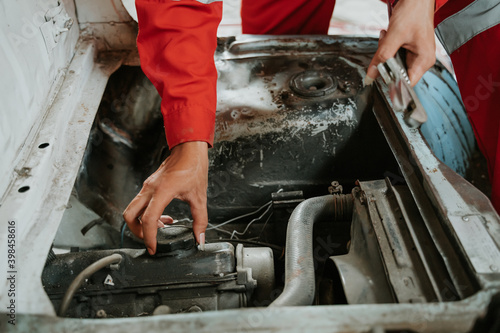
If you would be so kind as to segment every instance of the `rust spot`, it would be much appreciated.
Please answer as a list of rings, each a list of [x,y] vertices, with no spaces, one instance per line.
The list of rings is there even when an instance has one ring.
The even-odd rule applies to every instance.
[[[288,282],[301,275],[302,274],[302,270],[298,269],[299,270],[296,270],[288,277],[287,282]]]
[[[89,111],[87,106],[83,103],[81,103],[81,107],[82,107],[84,111],[84,115],[85,114]]]
[[[16,169],[15,171],[19,176],[20,177],[30,177],[31,175],[31,168],[25,167],[21,168],[23,169]]]
[[[302,256],[298,258],[297,261],[298,264],[302,263],[306,258],[303,256]]]

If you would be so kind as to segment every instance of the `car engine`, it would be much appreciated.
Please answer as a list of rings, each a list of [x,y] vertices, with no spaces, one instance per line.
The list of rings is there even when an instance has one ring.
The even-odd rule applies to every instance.
[[[59,316],[82,318],[116,318],[212,311],[248,307],[307,305],[450,302],[467,298],[479,290],[472,272],[463,269],[464,254],[438,221],[439,217],[427,201],[415,200],[416,189],[407,184],[408,175],[414,175],[415,161],[400,162],[404,149],[388,143],[389,129],[388,107],[378,92],[363,85],[364,71],[377,47],[374,39],[341,37],[249,39],[222,38],[215,57],[219,76],[215,143],[209,154],[209,168],[207,244],[203,250],[194,240],[189,205],[175,199],[163,212],[174,218],[174,223],[158,229],[158,251],[153,257],[147,253],[142,242],[129,231],[121,214],[147,178],[169,154],[164,137],[158,95],[139,67],[123,66],[111,76],[94,123],[80,171],[42,275],[43,286]],[[449,132],[461,140],[463,150],[447,153],[470,157],[473,150],[470,136]],[[443,156],[455,162],[454,170],[465,175],[469,166],[469,159]],[[427,75],[448,82],[450,74],[438,63]],[[453,112],[451,122],[466,123],[465,115]],[[459,100],[459,96],[449,87],[448,94]],[[430,90],[435,81],[424,77]],[[447,100],[440,107],[446,109]]]

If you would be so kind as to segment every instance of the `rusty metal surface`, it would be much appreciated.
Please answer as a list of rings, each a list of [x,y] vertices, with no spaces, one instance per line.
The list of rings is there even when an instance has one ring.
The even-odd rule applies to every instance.
[[[400,303],[433,302],[446,302],[455,301],[468,297],[479,290],[474,279],[468,278],[460,273],[463,269],[461,262],[466,259],[466,254],[455,249],[444,234],[439,232],[437,217],[431,212],[425,211],[426,218],[433,217],[433,229],[428,229],[408,187],[404,185],[393,186],[387,179],[359,183],[361,188],[353,190],[356,208],[352,224],[351,244],[348,254],[329,258],[336,264],[344,287],[345,295],[349,304],[391,302],[392,297]]]
[[[415,250],[415,244],[403,222],[404,220],[404,206],[400,207],[397,203],[391,188],[388,188],[383,180],[369,182],[364,182],[360,184],[361,188],[364,193],[369,213],[378,242],[383,260],[387,271],[387,275],[393,288],[399,303],[418,303],[431,301],[437,297],[436,293],[431,286],[431,284],[422,264],[421,259]]]
[[[382,95],[376,94],[374,110],[389,143],[396,157],[410,189],[422,214],[427,227],[432,230],[432,224],[438,223],[442,225],[445,232],[452,235],[452,242],[454,246],[467,254],[466,266],[469,274],[475,275],[479,280],[482,287],[498,287],[500,283],[498,267],[500,260],[499,244],[500,240],[500,218],[491,205],[488,199],[477,189],[436,158],[423,139],[422,134],[418,130],[410,129],[404,124],[401,113],[392,113],[388,115],[381,105],[391,106],[386,86],[378,82],[378,87]],[[428,215],[429,210],[434,210],[438,218],[433,218]]]
[[[421,332],[468,332],[478,317],[483,314],[492,295],[498,291],[498,274],[484,271],[495,257],[485,258],[474,256],[470,263],[458,253],[489,254],[483,245],[471,249],[471,242],[462,236],[455,237],[456,242],[447,240],[449,235],[456,236],[455,227],[472,221],[461,233],[479,230],[479,234],[492,236],[490,244],[499,241],[498,217],[485,199],[453,172],[434,160],[420,133],[408,131],[398,115],[394,116],[383,86],[377,87],[383,92],[361,88],[364,69],[376,47],[374,40],[327,37],[297,39],[292,38],[228,40],[220,44],[216,60],[221,79],[219,83],[225,92],[220,95],[217,118],[218,135],[210,157],[211,183],[209,189],[211,219],[223,218],[237,209],[248,209],[260,204],[259,200],[282,188],[286,191],[301,190],[309,197],[319,187],[329,184],[333,175],[343,183],[353,182],[355,178],[380,179],[382,174],[396,172],[394,154],[416,202],[409,216],[420,214],[421,219],[405,227],[405,232],[420,241],[431,238],[432,251],[416,246],[415,251],[424,256],[439,254],[456,292],[446,303],[319,306],[275,309],[260,308],[142,318],[92,320],[62,319],[48,315],[19,314],[17,332],[90,332],[98,331],[117,332],[141,330],[155,332],[182,331],[213,332],[255,331],[290,332],[316,331],[321,332],[364,332],[380,330],[411,330]],[[102,136],[99,145],[89,144],[97,158],[104,158],[92,172],[95,178],[87,190],[97,195],[92,199],[110,221],[121,222],[121,208],[140,186],[140,181],[165,155],[164,142],[157,139],[162,136],[161,121],[152,117],[136,135],[151,131],[152,135],[143,141],[144,146],[157,140],[146,155],[149,164],[138,167],[125,161],[130,157],[139,158],[140,147],[134,151],[137,142],[113,122],[101,122],[97,119],[94,130]],[[297,75],[309,70],[307,79],[301,83],[312,84],[312,91],[324,91],[320,94],[299,94],[289,85]],[[129,179],[127,187],[115,199],[98,190],[106,189],[110,183],[120,189],[124,179]],[[399,205],[408,199],[408,193],[394,191],[395,200]],[[112,105],[116,101],[137,106],[134,102],[124,101],[119,96],[108,101]],[[434,290],[447,280],[438,275],[438,283],[430,282]],[[385,234],[389,228],[383,226],[373,233],[377,236]],[[374,217],[380,209],[375,203],[369,206]],[[416,265],[427,272],[434,269],[423,264]],[[59,213],[45,211],[45,217],[53,217]],[[337,89],[329,88],[329,74]],[[390,149],[382,137],[380,126],[390,145]],[[379,122],[375,121],[371,112],[372,105]],[[42,289],[38,284],[28,290]],[[83,172],[91,164],[83,163]],[[141,122],[135,115],[132,120]],[[453,219],[458,215],[462,222]],[[318,78],[311,78],[312,71]]]
[[[222,207],[244,207],[249,202],[255,205],[264,197],[281,188],[285,190],[304,190],[310,193],[316,191],[321,184],[329,183],[332,173],[340,180],[353,184],[357,177],[372,178],[392,168],[392,161],[376,133],[372,134],[373,144],[378,147],[378,154],[366,144],[370,129],[365,114],[368,92],[362,90],[362,80],[365,74],[364,70],[376,45],[368,38],[353,39],[336,37],[252,37],[220,40],[216,57],[216,65],[219,73],[218,88],[218,100],[214,148],[209,152],[211,169],[209,180],[209,208],[219,217]],[[358,170],[368,155],[374,161],[371,170]]]
[[[386,273],[380,254],[379,244],[366,208],[366,200],[365,195],[358,189],[353,189],[354,203],[354,210],[351,227],[351,239],[348,253],[344,255],[330,257],[337,267],[344,291],[348,304],[364,304],[387,303],[393,303],[396,299],[393,291],[387,280]]]
[[[397,173],[397,165],[367,104],[369,92],[361,89],[364,71],[376,46],[374,39],[341,37],[261,38],[220,39],[215,61],[219,72],[215,143],[209,151],[209,168],[208,205],[210,223],[216,223],[254,209],[270,199],[271,194],[281,189],[288,191],[302,190],[309,196],[322,194],[332,176],[353,188],[356,179],[375,179],[383,177],[386,172]],[[143,181],[161,162],[168,154],[155,92],[137,67],[123,67],[111,78],[91,138],[92,150],[87,153],[86,162],[76,187],[84,203],[96,211],[116,228],[122,224],[121,213],[141,186]],[[321,92],[325,77],[337,81],[337,89],[327,90],[323,96],[303,96],[295,93],[289,85],[295,76],[311,72],[306,83]],[[164,212],[178,218],[189,217],[189,207],[181,202],[173,202]],[[369,168],[364,167],[368,160],[373,165]]]

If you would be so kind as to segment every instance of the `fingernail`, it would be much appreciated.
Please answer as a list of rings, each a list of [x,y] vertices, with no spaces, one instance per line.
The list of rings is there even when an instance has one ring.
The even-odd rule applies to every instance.
[[[199,250],[204,251],[205,251],[205,233],[201,233],[199,236],[200,242],[199,246]]]
[[[147,248],[148,252],[150,255],[154,255],[154,252],[152,248],[148,247]]]
[[[364,79],[364,86],[368,86],[372,85],[372,84],[374,81],[374,79],[370,77],[367,74]]]

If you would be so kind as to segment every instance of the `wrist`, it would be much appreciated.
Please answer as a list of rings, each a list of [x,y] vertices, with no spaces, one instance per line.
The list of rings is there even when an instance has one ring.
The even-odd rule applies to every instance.
[[[188,141],[190,142],[185,142],[177,145],[171,149],[171,156],[176,156],[176,158],[180,158],[184,160],[188,160],[192,162],[195,160],[208,162],[208,149],[209,147],[207,142],[201,141]]]
[[[190,151],[208,151],[208,143],[203,141],[191,141],[187,142],[181,143],[171,149],[171,152]]]
[[[429,18],[433,23],[435,8],[436,0],[399,0],[394,2],[392,6],[392,10],[388,10],[393,14],[397,12],[405,17],[405,19],[410,19],[423,21],[427,22]],[[395,15],[389,15],[389,26]]]

